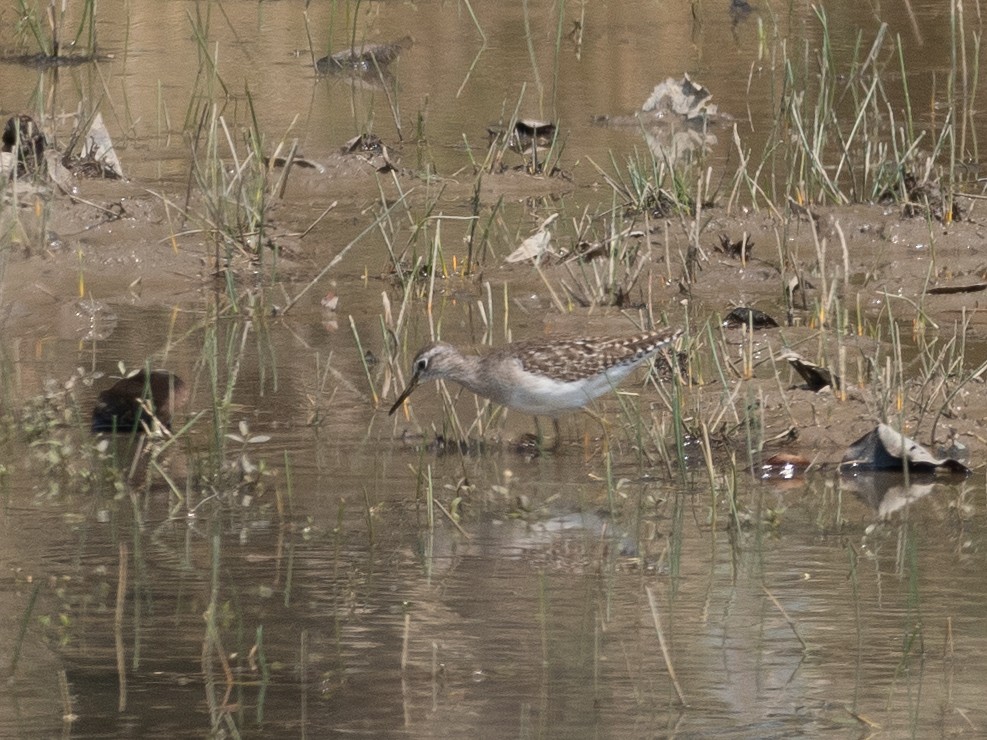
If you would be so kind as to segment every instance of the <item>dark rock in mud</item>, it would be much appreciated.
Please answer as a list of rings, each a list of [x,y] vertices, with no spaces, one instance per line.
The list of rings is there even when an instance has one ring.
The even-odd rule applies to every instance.
[[[189,391],[184,382],[177,376],[166,371],[153,371],[149,373],[142,370],[131,376],[120,380],[108,389],[101,392],[93,410],[91,430],[95,433],[124,433],[139,432],[152,424],[155,418],[166,427],[170,427],[174,411],[184,406],[188,399]]]
[[[19,175],[37,172],[43,168],[45,161],[44,153],[47,145],[45,137],[39,125],[30,116],[22,114],[8,119],[4,127],[2,135],[2,152],[7,154],[16,159],[17,170]]]
[[[756,329],[775,328],[779,326],[778,322],[769,315],[756,309],[748,307],[736,307],[724,318],[724,325],[731,327],[752,327]]]
[[[829,369],[816,364],[806,359],[794,351],[789,350],[781,354],[781,358],[787,360],[794,369],[806,383],[806,389],[814,392],[818,392],[827,387],[837,390],[842,389],[842,382],[840,377]]]

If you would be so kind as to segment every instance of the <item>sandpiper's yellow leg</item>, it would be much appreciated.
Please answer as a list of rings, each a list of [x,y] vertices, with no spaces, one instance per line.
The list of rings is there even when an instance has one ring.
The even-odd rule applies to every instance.
[[[558,452],[561,447],[562,438],[560,426],[558,418],[552,417],[554,437],[552,446],[547,448],[544,444],[544,439],[539,422],[539,417],[534,417],[536,432],[536,442],[539,453],[546,451],[554,453]]]

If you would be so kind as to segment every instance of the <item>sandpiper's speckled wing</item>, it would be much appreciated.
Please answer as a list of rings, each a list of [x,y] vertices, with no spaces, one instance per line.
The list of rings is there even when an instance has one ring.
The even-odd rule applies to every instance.
[[[561,338],[549,340],[532,340],[517,342],[503,348],[497,353],[510,355],[518,359],[526,372],[549,377],[562,382],[577,381],[605,373],[611,369],[636,365],[672,342],[682,333],[681,329],[664,329],[659,331],[621,338],[606,337],[592,338]]]

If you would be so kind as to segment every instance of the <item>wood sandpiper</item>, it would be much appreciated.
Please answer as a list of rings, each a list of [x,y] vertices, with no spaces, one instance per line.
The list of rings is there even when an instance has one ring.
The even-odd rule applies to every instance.
[[[574,338],[552,338],[514,342],[483,355],[469,355],[444,342],[431,343],[422,348],[414,359],[411,379],[388,413],[393,414],[421,382],[435,379],[452,380],[472,392],[509,408],[536,416],[550,416],[553,420],[558,445],[558,416],[585,408],[590,401],[612,390],[636,368],[674,341],[682,333],[680,329],[666,329],[626,337]]]

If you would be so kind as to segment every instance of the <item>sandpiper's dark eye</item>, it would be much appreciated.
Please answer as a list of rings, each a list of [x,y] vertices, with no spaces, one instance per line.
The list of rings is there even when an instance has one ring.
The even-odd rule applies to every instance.
[[[420,358],[416,363],[415,367],[415,371],[419,373],[425,372],[428,366],[428,362],[427,358]]]

